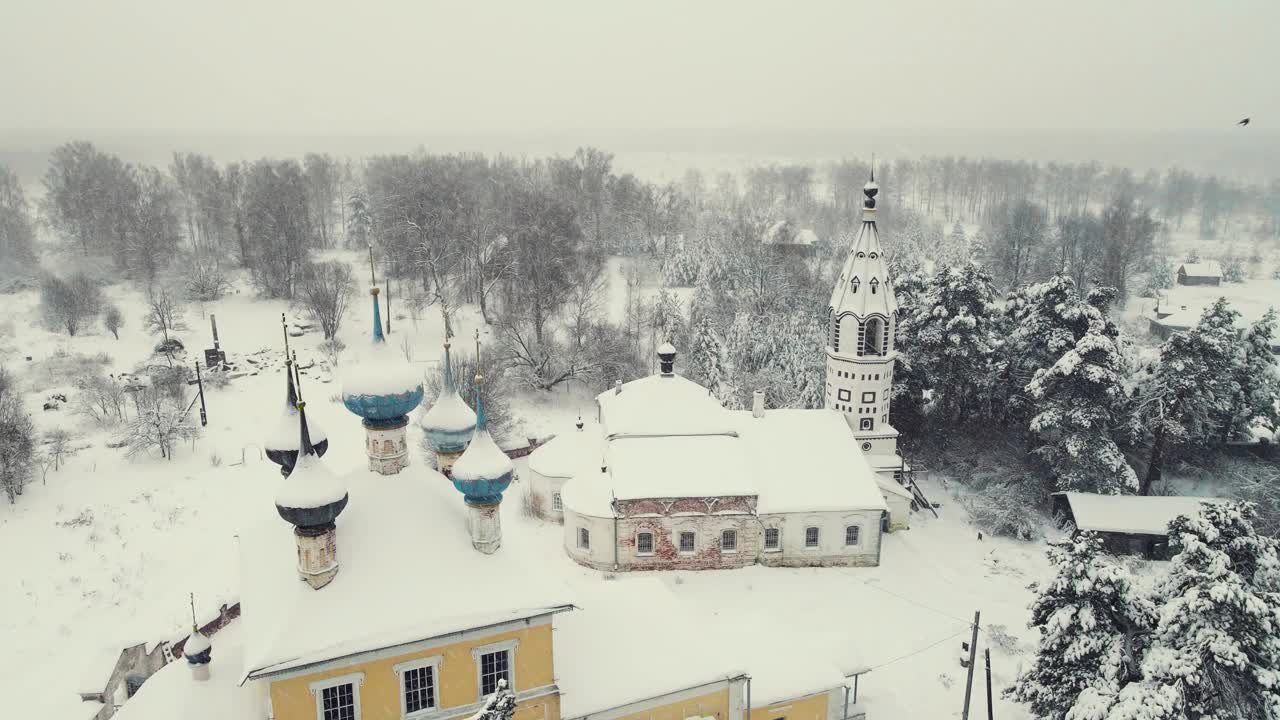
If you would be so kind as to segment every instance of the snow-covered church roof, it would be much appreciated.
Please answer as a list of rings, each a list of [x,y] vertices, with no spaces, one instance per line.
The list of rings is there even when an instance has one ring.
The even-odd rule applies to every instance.
[[[584,515],[612,516],[612,500],[723,496],[756,496],[758,513],[888,509],[871,470],[842,414],[832,410],[768,410],[759,419],[750,412],[727,411],[700,385],[680,376],[657,374],[623,385],[621,392],[607,391],[599,396],[603,421],[603,458],[585,452],[575,463],[566,458],[563,466],[578,468],[561,493],[565,506]]]
[[[863,220],[855,240],[842,267],[841,273],[832,293],[830,307],[836,316],[847,312],[863,318],[876,314],[890,317],[898,309],[889,277],[887,260],[880,242],[876,221],[874,196],[878,190],[873,180],[863,189],[866,196]]]
[[[281,522],[270,505],[246,508],[246,525],[241,532],[242,603],[246,640],[242,677],[260,677],[373,650],[400,645],[482,625],[531,617],[561,609],[573,601],[567,585],[538,571],[546,562],[529,543],[507,542],[492,556],[474,552],[466,525],[466,509],[449,481],[433,470],[414,465],[391,477],[360,469],[342,478],[351,500],[337,523],[337,553],[341,569],[331,583],[317,592],[298,580],[293,528]],[[406,576],[403,563],[388,560],[419,552],[430,547],[430,562]],[[449,578],[466,578],[466,592],[440,592],[440,583]],[[518,514],[518,503],[505,503],[500,510],[509,515]],[[214,664],[229,661],[221,648]],[[502,524],[520,525],[514,516]]]
[[[600,427],[595,423],[583,422],[581,429],[572,429],[560,433],[536,449],[529,455],[528,464],[529,469],[545,477],[564,478],[572,477],[579,469],[584,459],[598,459],[602,456],[603,446]]]

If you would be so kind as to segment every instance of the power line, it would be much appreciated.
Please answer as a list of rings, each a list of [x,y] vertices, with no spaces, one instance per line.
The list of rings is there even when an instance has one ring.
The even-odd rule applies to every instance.
[[[889,665],[922,653],[963,634],[970,631],[970,626],[963,629],[916,650],[876,665],[869,667],[862,672],[869,672]],[[971,626],[972,622],[967,624]]]

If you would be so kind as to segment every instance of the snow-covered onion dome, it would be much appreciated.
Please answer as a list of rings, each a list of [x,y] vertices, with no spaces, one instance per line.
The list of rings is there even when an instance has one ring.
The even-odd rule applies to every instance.
[[[264,448],[268,459],[281,466],[281,474],[287,477],[291,471],[298,455],[298,395],[295,384],[292,358],[287,358],[286,363],[287,389],[285,406],[282,410],[279,420],[264,440]],[[317,454],[323,456],[328,448],[327,434],[317,423],[312,422],[310,428],[311,438]]]
[[[450,343],[445,342],[444,387],[430,409],[422,416],[421,426],[437,457],[440,472],[447,472],[458,455],[465,450],[476,427],[476,414],[462,399],[456,390],[451,368]]]
[[[456,489],[463,494],[467,505],[495,505],[501,502],[503,493],[509,486],[513,477],[513,464],[509,457],[501,450],[488,432],[480,389],[483,376],[476,374],[476,427],[466,450],[453,465],[451,480]]]
[[[183,646],[183,656],[189,665],[200,665],[209,663],[211,659],[212,643],[207,637],[194,626],[192,632],[188,637]]]
[[[276,507],[280,516],[295,527],[294,534],[297,547],[297,567],[300,577],[315,589],[320,589],[329,583],[338,572],[335,520],[347,505],[348,493],[342,481],[323,464],[310,440],[305,410],[305,402],[298,402],[300,434],[299,455],[291,473],[283,480],[275,498]]]
[[[669,342],[665,342],[657,349],[657,353],[659,360],[661,375],[672,375],[674,372],[674,364],[677,352],[675,347]]]
[[[386,343],[382,330],[377,287],[370,289],[373,300],[373,342],[371,347],[359,357],[350,359],[342,381],[343,402],[347,409],[362,418],[366,427],[397,424],[404,421],[406,415],[419,405],[423,396],[423,387],[419,375],[403,357]]]

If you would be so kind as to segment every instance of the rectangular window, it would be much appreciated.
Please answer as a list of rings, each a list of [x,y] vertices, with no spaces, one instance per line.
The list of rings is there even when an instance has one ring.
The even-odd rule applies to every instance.
[[[354,684],[350,682],[330,687],[322,688],[321,693],[322,711],[321,720],[356,720],[357,716]]]
[[[552,506],[553,510],[559,512],[563,510],[562,499],[560,493],[557,492],[552,494]]]
[[[874,418],[862,418],[860,422],[860,430],[868,431],[872,431],[874,428]]]
[[[652,555],[654,551],[653,534],[649,532],[642,532],[637,534],[637,553],[640,555]]]
[[[837,396],[838,400],[846,402],[851,401],[851,391],[847,389],[837,389]]]
[[[721,535],[721,548],[722,552],[737,552],[737,534],[735,529],[724,529]]]
[[[805,546],[810,548],[819,546],[819,527],[807,527],[805,531]]]
[[[407,714],[436,707],[435,694],[435,682],[434,667],[430,666],[407,669],[402,674],[402,684],[404,696],[404,710]]]
[[[510,650],[500,650],[495,652],[485,653],[480,656],[480,683],[482,696],[489,696],[498,690],[498,680],[505,680],[510,688],[511,682],[509,673],[510,667]]]
[[[695,551],[695,532],[679,532],[679,551],[683,553],[690,553]]]
[[[590,537],[589,530],[585,528],[578,528],[578,546],[580,549],[589,550],[590,546]]]
[[[862,403],[874,403],[876,399],[876,392],[862,392]]]
[[[848,546],[855,546],[859,544],[860,538],[860,528],[856,526],[846,526],[846,533],[845,544]]]
[[[777,528],[765,528],[764,543],[766,550],[778,550],[780,546],[780,530]]]

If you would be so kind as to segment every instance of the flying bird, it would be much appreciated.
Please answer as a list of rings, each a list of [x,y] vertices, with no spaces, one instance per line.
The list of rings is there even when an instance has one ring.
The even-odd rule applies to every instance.
[[[1247,117],[1240,120],[1237,124],[1239,126],[1248,126],[1250,123],[1250,119],[1251,118]]]

